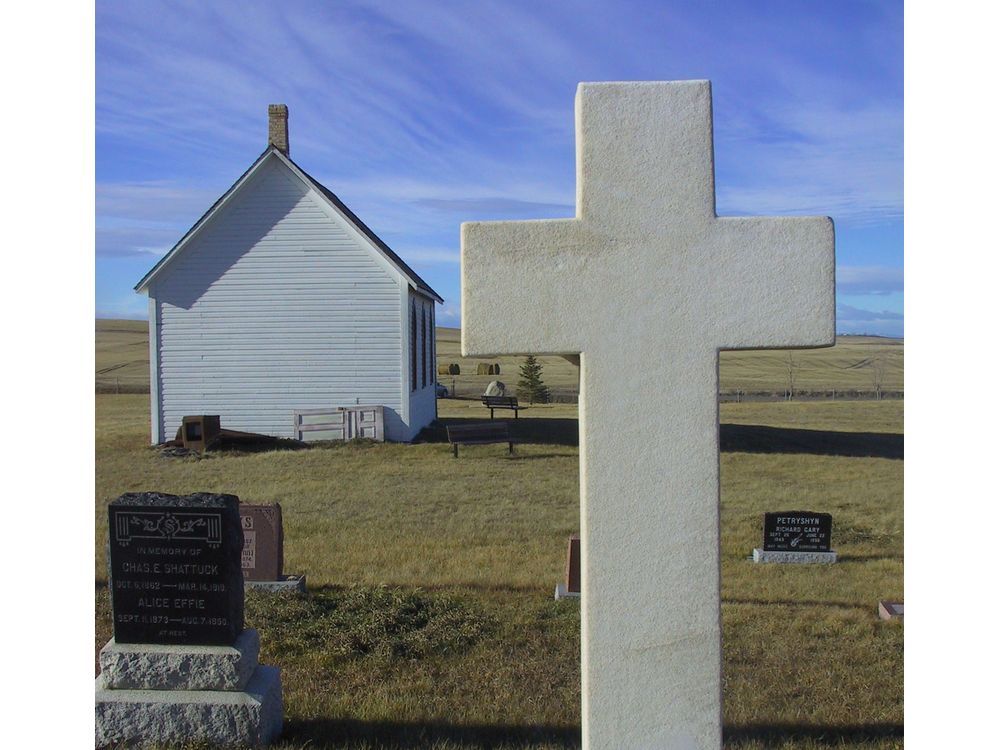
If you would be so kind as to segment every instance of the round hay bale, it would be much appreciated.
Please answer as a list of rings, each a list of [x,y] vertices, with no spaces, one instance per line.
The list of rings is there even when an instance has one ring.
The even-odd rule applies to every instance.
[[[477,375],[486,375],[490,374],[489,367],[486,363],[478,363],[477,368]]]
[[[461,373],[459,364],[455,363],[451,363],[448,367],[448,374],[453,375],[460,375]]]
[[[450,365],[446,364],[439,364],[437,367],[437,375],[446,375],[450,374]]]

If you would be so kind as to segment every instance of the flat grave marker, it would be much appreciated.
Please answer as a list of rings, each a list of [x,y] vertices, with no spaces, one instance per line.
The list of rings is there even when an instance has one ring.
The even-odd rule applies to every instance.
[[[764,549],[780,551],[830,551],[830,541],[832,530],[832,514],[807,511],[765,512],[764,523]]]
[[[763,546],[753,550],[753,562],[768,563],[836,563],[836,553],[831,548],[832,526],[832,514],[812,511],[796,510],[765,513],[763,527]]]
[[[893,602],[886,600],[880,600],[878,604],[878,614],[881,620],[889,620],[902,619],[904,615],[904,606],[903,602]]]

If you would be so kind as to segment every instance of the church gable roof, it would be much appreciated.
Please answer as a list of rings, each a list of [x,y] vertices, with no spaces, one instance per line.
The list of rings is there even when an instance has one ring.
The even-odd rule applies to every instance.
[[[307,173],[276,146],[270,145],[218,200],[195,223],[173,247],[169,252],[165,254],[135,286],[135,291],[142,292],[179,254],[182,250],[202,229],[221,208],[234,198],[240,189],[266,160],[277,159],[308,186],[315,190],[330,206],[356,228],[377,253],[381,254],[407,281],[414,289],[438,302],[444,302],[441,297],[331,191]]]

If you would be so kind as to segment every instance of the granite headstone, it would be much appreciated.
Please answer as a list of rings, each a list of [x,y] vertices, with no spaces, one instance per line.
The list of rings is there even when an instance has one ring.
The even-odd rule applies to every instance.
[[[580,593],[580,538],[579,534],[572,534],[569,539],[567,550],[566,575],[566,586],[568,593]]]
[[[232,645],[244,628],[244,593],[241,557],[244,536],[240,527],[238,498],[234,495],[201,493],[179,496],[153,492],[125,493],[109,505],[109,568],[115,643],[209,645]]]
[[[580,534],[572,534],[569,539],[567,547],[567,553],[564,582],[556,584],[555,596],[556,600],[567,598],[579,598],[581,589],[580,540]]]
[[[763,527],[763,546],[753,550],[752,560],[757,563],[836,563],[838,554],[831,548],[832,526],[832,514],[806,510],[793,510],[765,513]]]
[[[784,511],[764,513],[764,529],[763,550],[770,551],[831,552],[832,514],[809,511]]]
[[[281,504],[262,505],[240,504],[240,519],[244,541],[242,551],[242,568],[245,581],[277,581],[283,578],[283,534]]]

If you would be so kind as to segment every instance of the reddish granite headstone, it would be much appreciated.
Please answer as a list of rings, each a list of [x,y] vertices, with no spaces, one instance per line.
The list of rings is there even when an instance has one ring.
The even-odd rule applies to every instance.
[[[280,504],[262,505],[240,504],[239,513],[244,540],[242,556],[242,567],[244,579],[251,581],[277,581],[283,578],[283,532]]]
[[[581,589],[580,586],[580,538],[579,534],[573,534],[569,539],[567,554],[566,575],[566,590],[570,593],[579,593]]]

